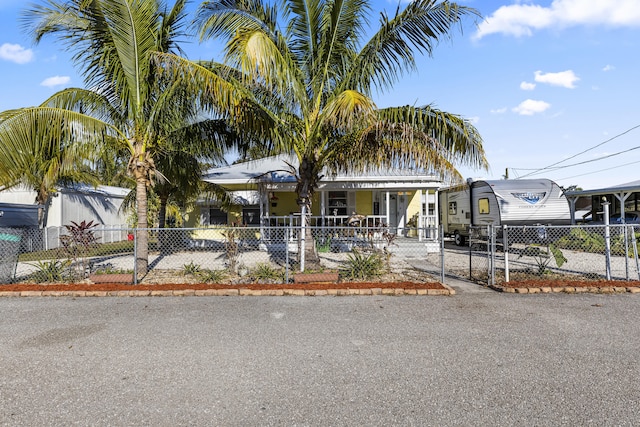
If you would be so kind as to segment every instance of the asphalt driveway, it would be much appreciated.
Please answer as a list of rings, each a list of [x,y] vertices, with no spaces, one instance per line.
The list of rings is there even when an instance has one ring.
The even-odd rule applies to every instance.
[[[400,296],[310,297],[0,298],[0,425],[25,425],[288,426],[414,425],[419,426],[638,425],[640,401],[640,295],[554,294],[519,295],[498,293],[464,284],[453,297]]]

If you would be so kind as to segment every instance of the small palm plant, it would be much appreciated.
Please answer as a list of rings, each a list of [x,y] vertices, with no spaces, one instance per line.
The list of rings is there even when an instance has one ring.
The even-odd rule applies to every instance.
[[[96,247],[100,237],[96,236],[93,229],[99,225],[91,221],[88,222],[84,221],[77,223],[71,220],[71,224],[64,226],[69,234],[60,236],[60,240],[64,254],[69,258],[75,268],[76,272],[75,276],[80,279],[84,279],[88,269],[90,250]]]
[[[567,259],[559,248],[552,244],[543,245],[541,244],[530,244],[521,253],[519,257],[528,256],[533,258],[537,265],[537,275],[541,276],[549,272],[547,268],[553,259],[557,267],[561,267],[567,260]]]

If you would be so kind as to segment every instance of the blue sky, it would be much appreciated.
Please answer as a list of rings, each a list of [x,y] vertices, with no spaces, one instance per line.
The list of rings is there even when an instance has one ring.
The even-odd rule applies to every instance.
[[[437,47],[432,58],[418,57],[418,71],[402,80],[391,92],[378,94],[376,100],[379,106],[431,104],[440,109],[461,115],[473,121],[482,135],[491,170],[487,172],[459,168],[464,176],[500,179],[509,167],[509,178],[530,176],[551,178],[563,186],[576,185],[590,189],[640,180],[640,67],[640,2],[636,0],[595,0],[514,1],[460,0],[460,4],[477,8],[485,20],[465,22],[461,30]],[[20,27],[20,13],[27,3],[23,0],[0,0],[0,110],[36,105],[58,90],[73,86],[82,86],[82,80],[69,60],[69,56],[49,39],[35,46]],[[218,54],[211,43],[200,45],[194,41],[183,46],[191,59],[208,58]],[[379,0],[373,2],[374,8],[393,12],[397,3]],[[372,14],[372,25],[377,25],[377,14]],[[200,2],[193,0],[192,7]]]

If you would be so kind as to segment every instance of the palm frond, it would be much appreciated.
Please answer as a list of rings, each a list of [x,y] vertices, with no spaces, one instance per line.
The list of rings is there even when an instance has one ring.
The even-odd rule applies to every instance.
[[[355,170],[362,171],[373,167],[409,169],[430,172],[438,175],[446,181],[457,181],[461,178],[455,167],[461,163],[477,168],[488,168],[480,135],[469,121],[457,116],[427,106],[418,108],[414,107],[398,107],[379,110],[376,123],[356,132],[337,139],[330,154],[327,158],[327,163],[331,170],[336,171]]]
[[[479,16],[477,10],[451,3],[447,1],[427,0],[417,0],[409,3],[402,11],[398,10],[391,19],[384,12],[380,19],[380,29],[361,50],[353,63],[350,74],[342,82],[346,87],[357,88],[368,94],[373,84],[379,91],[385,91],[398,81],[400,77],[407,73],[415,70],[415,52],[431,55],[435,46],[441,39],[451,37],[451,31],[454,25],[459,24],[465,16]]]

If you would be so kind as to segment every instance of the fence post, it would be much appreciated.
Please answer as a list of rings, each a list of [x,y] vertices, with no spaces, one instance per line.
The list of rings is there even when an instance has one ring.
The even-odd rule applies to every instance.
[[[137,229],[135,229],[133,234],[134,236],[133,240],[134,250],[133,258],[134,260],[134,265],[133,272],[134,270],[133,279],[133,284],[136,285],[138,284],[138,279],[137,258],[137,238],[138,232],[137,234]]]
[[[290,274],[290,256],[289,247],[290,237],[292,232],[291,229],[292,225],[291,222],[285,230],[284,229],[285,234],[283,238],[285,246],[285,282],[288,283]]]
[[[475,230],[473,226],[469,226],[468,246],[469,248],[469,276],[470,280],[473,280],[472,269],[472,255],[473,257],[472,248],[472,238],[474,231]]]
[[[609,207],[610,203],[604,197],[604,201],[602,205],[604,209],[603,215],[604,216],[605,234],[605,252],[606,274],[606,280],[611,280],[611,261],[610,238],[609,213]]]
[[[491,225],[487,225],[486,228],[487,233],[486,236],[487,237],[486,242],[487,264],[487,285],[491,284],[490,283],[491,277],[490,279],[491,273]]]
[[[638,274],[638,278],[640,281],[640,266],[638,254],[637,243],[635,235],[635,228],[632,224],[631,227],[631,241],[633,248],[634,258],[636,266],[636,273]]]
[[[439,228],[440,240],[440,247],[441,269],[441,283],[445,285],[445,255],[444,234],[444,229],[442,225],[441,224]]]
[[[509,278],[509,254],[508,231],[508,227],[507,225],[503,225],[503,249],[505,269],[505,282],[508,283],[510,279]]]
[[[625,258],[625,280],[629,282],[629,264],[628,260],[629,252],[628,231],[628,228],[626,224],[624,226],[624,236]]]
[[[490,226],[491,232],[491,263],[490,268],[491,266],[490,283],[491,285],[495,285],[496,255],[496,248],[497,226]]]
[[[303,205],[301,209],[300,240],[299,258],[300,260],[300,272],[304,272],[305,268],[305,258],[306,246],[305,242],[306,226],[306,204]]]

